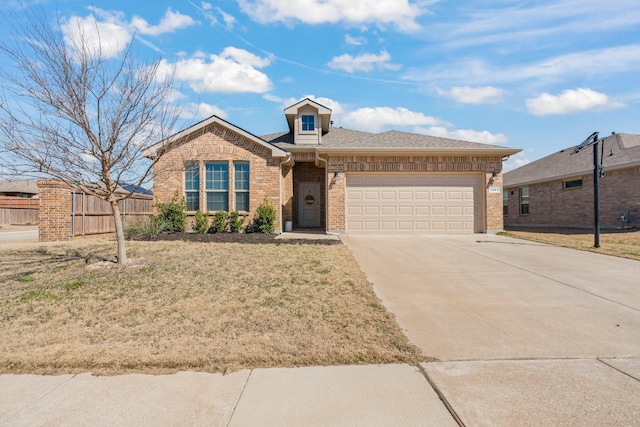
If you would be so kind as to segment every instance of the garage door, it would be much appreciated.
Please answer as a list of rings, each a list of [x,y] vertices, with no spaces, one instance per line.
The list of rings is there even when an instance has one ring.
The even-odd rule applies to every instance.
[[[423,233],[471,233],[481,231],[481,210],[478,206],[480,201],[479,178],[474,175],[445,175],[423,174],[402,175],[364,174],[351,174],[346,176],[346,230],[350,233],[418,232]]]

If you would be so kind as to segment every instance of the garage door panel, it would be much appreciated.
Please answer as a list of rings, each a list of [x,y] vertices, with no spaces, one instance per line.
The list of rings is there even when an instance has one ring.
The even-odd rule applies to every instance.
[[[382,206],[381,209],[381,214],[383,215],[390,216],[394,216],[398,214],[402,214],[402,208],[398,208],[394,206]]]
[[[480,194],[478,176],[470,175],[425,174],[386,175],[380,174],[360,175],[346,174],[346,232],[377,233],[375,232],[470,233],[476,231],[475,224],[481,224],[480,220],[474,216],[482,214],[477,207],[479,202],[478,198]]]
[[[399,206],[398,209],[398,214],[401,215],[413,215],[414,211],[414,208],[411,206]]]

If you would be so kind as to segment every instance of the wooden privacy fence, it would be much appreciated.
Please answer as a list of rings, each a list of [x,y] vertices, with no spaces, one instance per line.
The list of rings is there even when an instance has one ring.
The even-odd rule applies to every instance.
[[[73,237],[116,232],[110,204],[96,197],[75,190],[66,184],[56,180],[38,180],[38,186],[40,205],[38,220],[40,241],[52,241],[69,240]],[[140,194],[134,194],[130,198],[120,201],[119,205],[125,224],[133,218],[147,216],[153,213],[153,196]]]
[[[115,226],[111,207],[109,203],[95,196],[72,191],[71,218],[72,216],[71,229],[71,237],[115,232]],[[148,216],[153,213],[153,196],[139,194],[135,194],[130,197],[119,202],[119,206],[122,214],[124,225],[129,220],[136,217]]]
[[[38,224],[39,199],[27,198],[8,196],[0,196],[0,225],[34,225]]]

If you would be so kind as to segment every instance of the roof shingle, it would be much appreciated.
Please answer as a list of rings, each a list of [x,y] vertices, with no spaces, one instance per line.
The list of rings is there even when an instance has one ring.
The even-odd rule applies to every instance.
[[[593,150],[588,148],[573,155],[575,145],[508,172],[504,174],[504,187],[514,187],[541,182],[555,180],[593,173]],[[640,135],[620,134],[613,134],[600,141],[600,146],[604,171],[624,168],[640,164]]]

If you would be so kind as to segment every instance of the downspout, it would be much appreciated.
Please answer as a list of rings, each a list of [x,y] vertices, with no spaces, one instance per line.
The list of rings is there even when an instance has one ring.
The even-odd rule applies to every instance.
[[[284,224],[282,198],[282,194],[284,189],[283,187],[283,183],[282,168],[283,164],[291,163],[292,168],[295,163],[293,157],[291,153],[287,152],[287,155],[284,161],[279,162],[279,196],[280,228],[280,234],[284,233]]]
[[[320,161],[324,162],[325,168],[325,177],[324,175],[325,183],[324,187],[325,197],[325,224],[324,226],[326,235],[328,232],[328,223],[329,209],[328,178],[328,164],[327,160],[320,157],[317,148],[314,153],[315,153],[315,162],[317,167]]]

